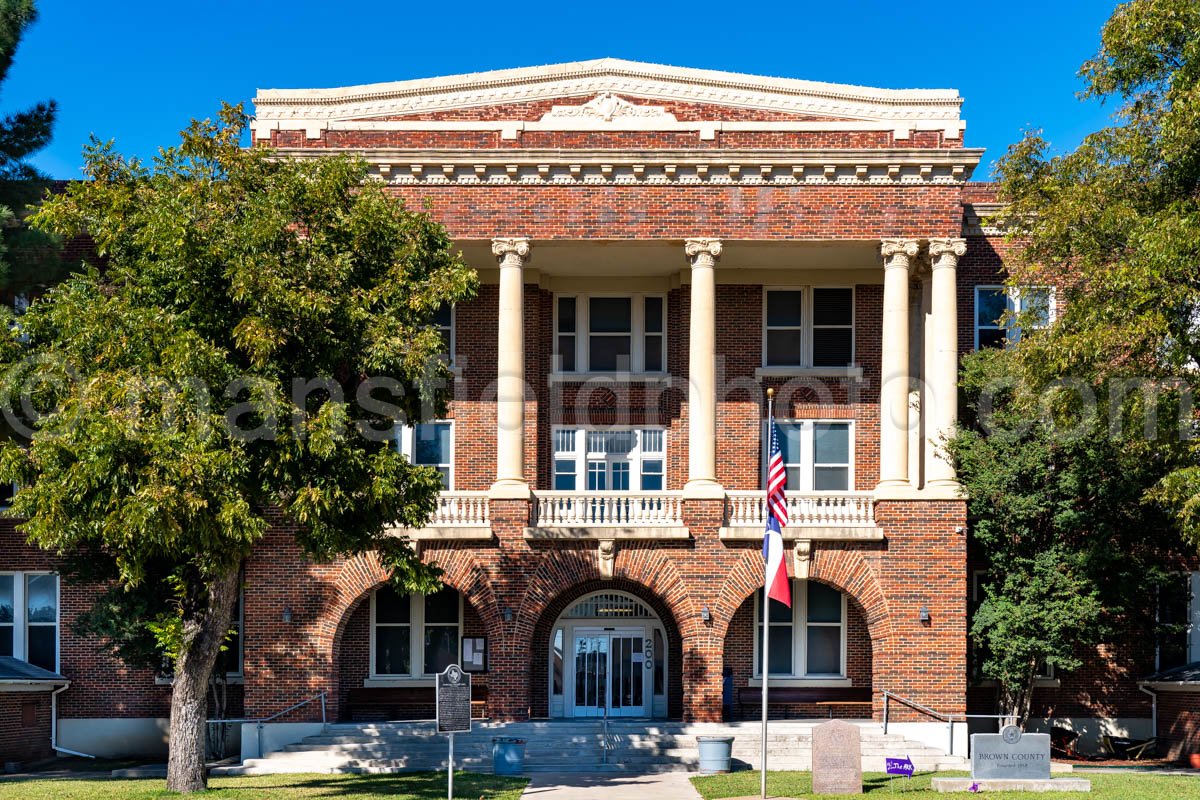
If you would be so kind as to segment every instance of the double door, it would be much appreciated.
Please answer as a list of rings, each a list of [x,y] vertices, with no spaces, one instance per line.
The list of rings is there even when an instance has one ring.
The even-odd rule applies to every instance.
[[[652,690],[653,653],[647,653],[649,642],[644,628],[598,629],[577,628],[574,633],[573,652],[574,680],[573,717],[599,717],[605,715],[605,708],[609,717],[650,716],[648,706]]]

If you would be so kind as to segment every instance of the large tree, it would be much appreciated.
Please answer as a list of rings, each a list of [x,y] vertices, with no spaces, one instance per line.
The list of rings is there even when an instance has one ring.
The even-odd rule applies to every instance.
[[[31,206],[42,196],[48,184],[47,178],[26,160],[49,142],[56,113],[55,101],[46,100],[25,110],[11,113],[0,119],[0,270],[0,283],[14,292],[24,292],[60,278],[63,266],[54,239],[23,224]],[[0,84],[6,79],[22,36],[37,17],[34,0],[0,0]]]
[[[1158,505],[1145,502],[1145,493],[1189,458],[1187,447],[1171,439],[1179,406],[1179,393],[1126,391],[1123,383],[1096,386],[1083,381],[1041,385],[1022,379],[1019,347],[1014,350],[984,350],[966,357],[962,375],[964,399],[961,427],[948,445],[968,497],[972,559],[987,568],[980,584],[982,595],[971,622],[975,674],[997,682],[1000,708],[1024,725],[1030,716],[1034,689],[1040,675],[1077,669],[1095,646],[1135,630],[1150,633],[1158,626],[1156,609],[1159,593],[1182,563],[1182,542],[1172,516]]]
[[[7,446],[0,455],[0,472],[22,484],[11,508],[31,542],[62,553],[80,552],[112,565],[118,587],[159,586],[153,629],[174,658],[168,787],[179,792],[204,789],[205,699],[209,675],[228,632],[242,562],[267,531],[272,510],[281,510],[299,526],[298,542],[316,558],[376,551],[404,585],[421,592],[437,587],[437,570],[422,565],[408,545],[385,532],[394,523],[419,526],[429,518],[442,484],[436,471],[411,465],[390,444],[394,424],[444,412],[449,376],[432,316],[440,306],[470,297],[477,278],[452,249],[445,230],[426,214],[407,209],[369,179],[365,163],[345,156],[295,161],[238,146],[248,121],[240,107],[224,107],[217,121],[195,122],[149,165],[120,156],[110,145],[95,142],[85,151],[88,180],[45,202],[32,219],[40,228],[63,236],[89,233],[107,264],[67,280],[34,305],[0,344],[0,379],[13,425],[29,424],[29,447]],[[148,592],[131,592],[144,605]]]
[[[1019,349],[1023,378],[1038,384],[1068,375],[1089,381],[1140,378],[1193,392],[1200,377],[1200,46],[1200,4],[1192,0],[1134,0],[1118,7],[1103,29],[1101,51],[1081,68],[1085,97],[1117,104],[1113,124],[1087,136],[1079,147],[1064,155],[1052,156],[1049,143],[1034,133],[1012,147],[998,165],[1000,196],[1009,205],[1000,216],[1020,247],[1009,268],[1014,284],[1059,286],[1063,301],[1057,322],[1046,335],[1022,343]],[[1176,509],[1194,543],[1200,544],[1200,469],[1195,456],[1164,477],[1153,493]],[[1174,436],[1193,437],[1193,427],[1185,422]]]

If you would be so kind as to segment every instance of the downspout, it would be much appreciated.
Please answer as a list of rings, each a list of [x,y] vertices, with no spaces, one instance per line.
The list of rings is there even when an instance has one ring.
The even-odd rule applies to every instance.
[[[52,713],[51,720],[51,745],[53,750],[57,753],[63,753],[76,756],[88,758],[96,758],[96,756],[76,751],[59,746],[57,742],[58,725],[57,706],[57,696],[62,692],[69,688],[70,682],[51,692]]]
[[[1138,683],[1138,690],[1151,697],[1152,701],[1152,737],[1158,737],[1157,722],[1157,693],[1154,691],[1145,687],[1144,683]]]

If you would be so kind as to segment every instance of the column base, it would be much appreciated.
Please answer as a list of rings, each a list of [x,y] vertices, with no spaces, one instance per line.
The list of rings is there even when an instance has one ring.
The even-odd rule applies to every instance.
[[[916,499],[919,495],[919,491],[907,481],[897,480],[885,480],[878,483],[874,490],[875,499]]]
[[[711,500],[716,499],[724,500],[725,496],[725,489],[718,481],[706,479],[696,479],[687,481],[683,489],[682,496],[684,500],[697,499]]]
[[[510,479],[497,480],[488,490],[488,498],[498,500],[529,500],[531,496],[531,491],[528,483],[522,480]]]
[[[967,499],[967,495],[962,486],[956,479],[936,479],[928,481],[922,492],[923,494],[935,496],[939,499]]]

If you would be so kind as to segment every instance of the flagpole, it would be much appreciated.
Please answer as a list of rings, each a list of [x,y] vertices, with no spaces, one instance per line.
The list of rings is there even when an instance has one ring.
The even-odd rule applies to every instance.
[[[769,635],[769,598],[764,570],[764,583],[762,593],[762,612],[763,628],[760,665],[762,678],[761,741],[761,799],[767,800],[767,764],[768,742],[767,722],[768,717]],[[773,388],[767,388],[768,406],[768,438],[773,424]],[[768,508],[764,495],[764,509]]]

